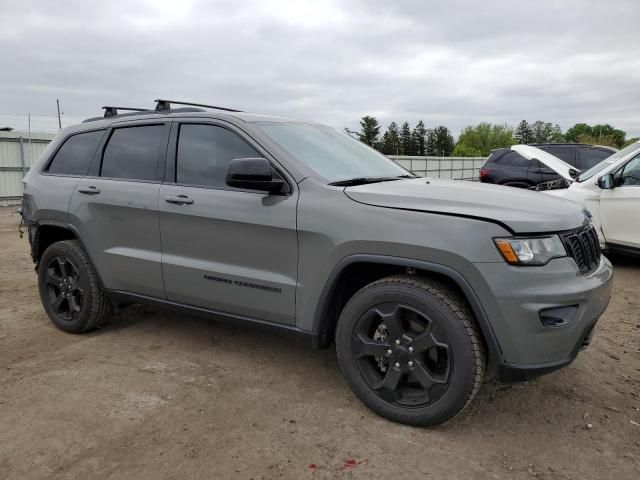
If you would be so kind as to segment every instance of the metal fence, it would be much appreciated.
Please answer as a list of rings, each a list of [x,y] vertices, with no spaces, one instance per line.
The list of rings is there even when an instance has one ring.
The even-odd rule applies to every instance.
[[[419,176],[436,178],[462,180],[479,181],[479,170],[486,160],[484,157],[435,157],[413,156],[388,156],[395,162]]]
[[[23,190],[22,179],[31,166],[40,156],[54,135],[49,134],[18,132],[12,131],[8,132],[0,131],[0,205],[18,205],[21,201]]]

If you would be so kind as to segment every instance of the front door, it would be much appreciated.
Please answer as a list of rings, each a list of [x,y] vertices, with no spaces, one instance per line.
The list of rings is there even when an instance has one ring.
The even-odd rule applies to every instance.
[[[275,322],[294,324],[298,248],[296,229],[297,190],[291,181],[287,193],[272,195],[262,192],[235,189],[225,185],[227,164],[234,158],[264,157],[259,148],[240,132],[226,125],[194,123],[174,124],[168,157],[167,177],[160,191],[159,207],[164,281],[168,300],[237,315]]]
[[[619,170],[614,175],[615,188],[602,191],[600,199],[600,213],[602,228],[607,243],[616,244],[631,247],[640,248],[640,155],[629,161]]]

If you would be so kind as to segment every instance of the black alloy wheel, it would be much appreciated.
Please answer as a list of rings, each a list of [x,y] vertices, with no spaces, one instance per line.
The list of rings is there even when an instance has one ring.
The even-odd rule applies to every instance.
[[[45,283],[49,302],[53,311],[59,318],[62,322],[71,322],[82,310],[84,302],[84,290],[81,285],[80,275],[78,269],[70,259],[62,255],[59,255],[51,258],[46,266]]]
[[[389,302],[372,307],[358,321],[353,339],[352,351],[362,376],[372,389],[387,402],[400,406],[411,407],[428,405],[440,399],[445,392],[451,376],[453,361],[448,339],[443,330],[424,314],[407,305]]]
[[[440,424],[458,415],[474,398],[482,383],[486,363],[484,345],[473,315],[461,294],[449,285],[437,280],[411,275],[395,275],[378,280],[364,287],[353,295],[342,310],[336,331],[336,350],[340,367],[352,390],[361,401],[377,414],[391,420],[411,425],[426,426]]]
[[[40,295],[43,306],[50,319],[59,328],[70,333],[82,333],[98,328],[104,324],[113,311],[113,305],[101,288],[97,273],[87,253],[78,240],[67,240],[50,244],[40,258],[38,266],[38,278]]]

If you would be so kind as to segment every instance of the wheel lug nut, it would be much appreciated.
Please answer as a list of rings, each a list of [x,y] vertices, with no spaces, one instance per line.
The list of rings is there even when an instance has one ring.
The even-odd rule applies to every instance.
[[[408,364],[409,367],[413,367],[414,366],[414,362],[413,361],[409,361]]]
[[[395,362],[394,367],[396,368],[400,368],[400,364],[399,362]]]
[[[393,353],[391,349],[389,349],[386,351],[387,355],[391,355]]]
[[[395,342],[396,345],[400,345],[401,341],[398,339],[396,339]]]
[[[411,353],[415,352],[414,351],[414,348],[412,347],[408,347],[408,351]]]

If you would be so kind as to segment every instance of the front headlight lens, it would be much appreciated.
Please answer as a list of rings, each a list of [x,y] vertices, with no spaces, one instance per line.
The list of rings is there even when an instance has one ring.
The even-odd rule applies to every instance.
[[[507,238],[495,238],[494,241],[499,251],[508,263],[514,265],[543,265],[553,258],[563,257],[567,255],[563,244],[558,235],[549,235],[551,236],[528,238],[509,237]]]

